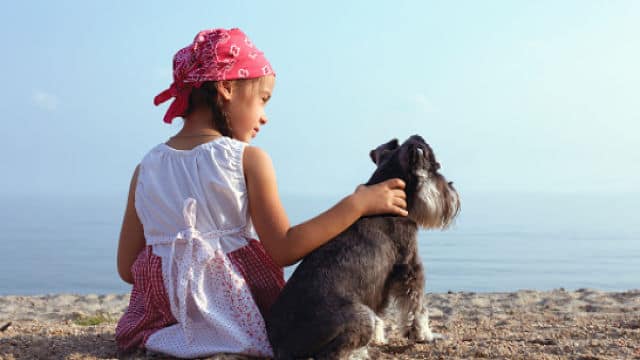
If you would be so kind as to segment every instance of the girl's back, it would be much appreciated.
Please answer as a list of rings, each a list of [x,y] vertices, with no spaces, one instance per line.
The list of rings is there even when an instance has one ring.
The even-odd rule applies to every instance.
[[[220,137],[189,150],[177,150],[166,144],[161,144],[152,149],[140,163],[135,191],[135,208],[142,224],[147,247],[131,267],[136,279],[132,293],[130,308],[120,321],[116,331],[116,338],[122,348],[144,345],[147,349],[181,357],[189,357],[222,352],[243,353],[269,357],[271,351],[267,339],[262,315],[274,301],[284,283],[282,269],[275,265],[258,241],[250,221],[245,181],[242,169],[242,155],[246,144],[226,137]]]
[[[136,209],[143,225],[147,245],[155,243],[157,239],[173,236],[188,227],[184,218],[184,202],[188,199],[194,199],[196,203],[196,218],[195,228],[202,232],[221,230],[229,230],[246,227],[249,232],[252,230],[247,207],[246,187],[242,170],[242,152],[246,144],[226,137],[220,137],[214,140],[197,146],[190,150],[177,150],[164,143],[153,148],[144,158],[140,165],[136,193]]]

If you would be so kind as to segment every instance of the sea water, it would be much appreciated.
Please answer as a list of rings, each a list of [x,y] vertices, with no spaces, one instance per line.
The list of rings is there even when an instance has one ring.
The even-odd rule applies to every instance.
[[[431,292],[462,291],[513,291],[521,289],[546,290],[556,288],[574,289],[586,287],[612,291],[640,288],[640,198],[636,195],[621,194],[607,195],[581,194],[536,194],[516,193],[506,194],[479,193],[462,195],[462,210],[454,225],[444,231],[419,231],[419,251],[426,270],[426,291]],[[0,212],[0,295],[17,294],[74,293],[122,293],[130,291],[130,286],[119,279],[116,269],[116,251],[125,198],[120,196],[47,196],[35,198],[3,196]],[[339,200],[340,196],[283,196],[283,202],[292,223],[296,224],[322,212]],[[294,267],[285,268],[286,277],[290,275]]]

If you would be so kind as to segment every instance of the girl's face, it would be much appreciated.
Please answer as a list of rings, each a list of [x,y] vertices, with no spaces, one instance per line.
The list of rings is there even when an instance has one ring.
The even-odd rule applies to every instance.
[[[231,92],[229,92],[225,108],[231,132],[234,139],[248,143],[255,137],[260,130],[260,127],[267,123],[267,117],[265,113],[265,107],[272,94],[275,82],[275,77],[271,75],[254,80],[236,81],[232,84]]]

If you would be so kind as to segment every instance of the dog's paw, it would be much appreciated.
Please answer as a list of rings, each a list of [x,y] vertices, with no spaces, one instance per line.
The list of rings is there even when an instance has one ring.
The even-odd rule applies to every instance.
[[[374,329],[372,338],[370,343],[373,345],[384,345],[388,343],[388,339],[385,335],[384,322],[382,319],[377,316],[376,315]]]
[[[419,337],[414,340],[417,342],[423,343],[428,342],[433,342],[447,339],[446,336],[438,333],[434,333],[430,331],[424,336],[420,337]]]
[[[369,354],[368,348],[366,346],[359,349],[357,349],[350,353],[347,357],[348,360],[367,360],[371,359],[371,358]]]
[[[431,332],[430,328],[422,329],[418,329],[414,328],[409,330],[407,334],[407,338],[412,341],[414,341],[419,343],[423,343],[432,342],[440,340],[446,340],[446,336],[442,335],[443,334],[435,333]]]
[[[428,313],[425,307],[423,312],[422,312],[416,317],[412,327],[411,326],[409,330],[407,336],[411,340],[422,343],[427,342],[432,342],[438,340],[443,340],[447,338],[439,333],[433,333],[430,328],[429,323]]]

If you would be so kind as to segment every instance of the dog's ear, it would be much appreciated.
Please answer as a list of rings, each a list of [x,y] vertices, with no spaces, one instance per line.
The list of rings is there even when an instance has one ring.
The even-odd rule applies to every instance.
[[[377,148],[370,151],[369,155],[374,164],[378,165],[384,157],[389,154],[394,150],[398,148],[399,146],[398,140],[394,138],[388,142],[377,147]]]

